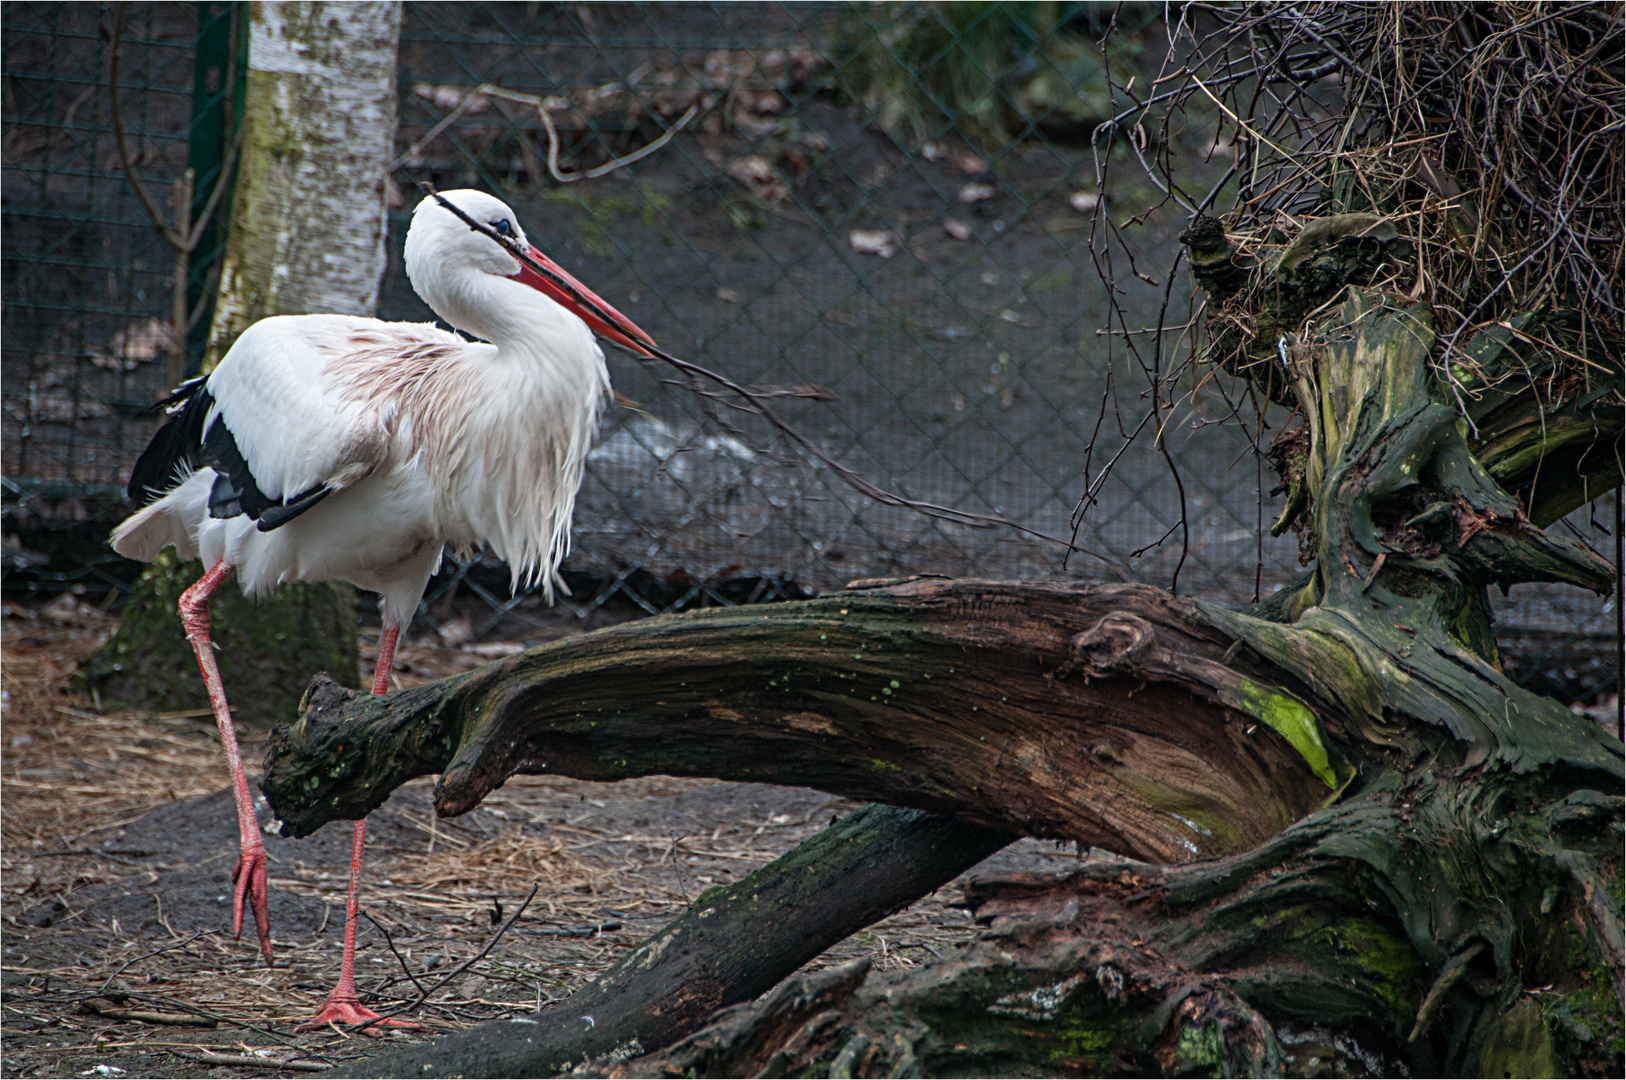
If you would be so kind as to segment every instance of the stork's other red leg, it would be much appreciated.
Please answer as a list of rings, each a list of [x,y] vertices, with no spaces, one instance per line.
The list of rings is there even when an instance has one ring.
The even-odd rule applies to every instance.
[[[372,691],[376,696],[388,693],[388,682],[399,637],[399,625],[391,621],[387,621],[382,628],[378,657],[376,663]]]
[[[230,768],[240,834],[240,856],[234,869],[233,932],[240,937],[245,899],[251,900],[262,955],[271,964],[271,945],[267,883],[267,861],[228,704],[210,636],[209,597],[230,575],[234,567],[222,559],[183,593],[178,606],[187,637],[195,651]]]
[[[294,1030],[301,1031],[322,1027],[333,1022],[350,1025],[359,1024],[378,1018],[379,1014],[360,1004],[354,980],[354,963],[359,902],[359,883],[365,843],[366,819],[354,822],[351,869],[347,897],[344,943],[339,981],[316,1016]],[[388,680],[399,635],[399,624],[386,620],[381,637],[373,684],[374,695],[388,692]],[[392,1026],[417,1027],[415,1023],[386,1018],[373,1027]]]

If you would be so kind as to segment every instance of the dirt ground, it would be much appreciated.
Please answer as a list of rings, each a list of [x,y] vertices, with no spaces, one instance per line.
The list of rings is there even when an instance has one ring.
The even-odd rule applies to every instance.
[[[240,942],[230,935],[229,876],[236,849],[235,822],[217,736],[207,713],[151,714],[105,712],[75,688],[74,666],[111,633],[115,619],[70,594],[40,609],[9,603],[4,610],[3,860],[0,864],[0,917],[3,921],[3,1076],[291,1076],[380,1051],[395,1043],[557,1003],[678,913],[700,889],[737,879],[812,835],[855,804],[811,790],[656,777],[608,785],[534,776],[513,779],[476,810],[454,821],[434,818],[429,777],[406,786],[371,817],[357,972],[363,1000],[379,1008],[425,998],[411,1013],[423,1030],[370,1040],[334,1029],[294,1035],[293,1027],[316,1010],[338,972],[350,830],[336,824],[301,842],[267,835],[275,966],[264,967],[250,933]],[[867,954],[881,968],[909,967],[947,954],[975,932],[952,885],[812,960],[820,967]],[[520,648],[521,642],[458,643],[455,630],[443,637],[419,636],[402,650],[395,677],[404,686],[476,665]],[[1022,840],[973,872],[1063,869],[1076,857],[1050,844]],[[245,757],[257,762],[264,734],[247,733]],[[363,666],[377,641],[362,630]],[[206,1064],[206,1054],[254,1064]],[[523,913],[497,941],[499,928],[524,905]]]

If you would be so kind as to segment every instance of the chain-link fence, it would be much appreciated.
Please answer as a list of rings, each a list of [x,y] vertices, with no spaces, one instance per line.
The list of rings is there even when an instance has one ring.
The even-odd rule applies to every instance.
[[[432,318],[412,293],[398,259],[416,181],[482,187],[507,199],[531,238],[670,349],[744,383],[780,392],[781,414],[844,464],[908,498],[1021,522],[1030,531],[976,528],[872,503],[762,426],[617,353],[610,358],[613,383],[634,405],[614,410],[589,461],[567,573],[582,615],[614,599],[652,611],[705,603],[757,602],[912,572],[1018,577],[1127,577],[1244,604],[1297,572],[1297,544],[1264,531],[1279,509],[1253,444],[1269,443],[1232,385],[1195,374],[1178,410],[1152,415],[1146,376],[1104,330],[1107,296],[1096,263],[1097,205],[1120,224],[1160,201],[1132,183],[1099,190],[1095,155],[1133,149],[1091,142],[1111,106],[1110,70],[1120,87],[1136,75],[1139,53],[1167,49],[1159,8],[1110,5],[406,4],[400,70],[399,203],[392,213],[392,253],[381,316]],[[107,11],[97,5],[6,4],[4,404],[8,587],[58,587],[91,576],[110,588],[129,573],[96,546],[155,418],[141,412],[164,388],[173,258],[123,178],[110,133]],[[218,157],[233,48],[218,37],[243,5],[129,4],[119,82],[137,166],[155,189]],[[1616,682],[1613,617],[1596,598],[1566,588],[1522,589],[1499,609],[1510,661],[1525,676],[1569,697],[1590,696]],[[483,598],[490,610],[475,632],[523,633],[527,609],[489,566],[452,564],[433,585],[424,617],[433,626],[438,599],[459,588]],[[557,180],[538,107],[506,98],[471,95],[485,83],[537,98],[555,130],[558,170],[569,176],[640,148],[694,112],[671,142],[641,161],[592,179]],[[1136,267],[1117,269],[1156,286],[1171,264],[1181,220],[1169,207],[1149,217]],[[1183,320],[1192,291],[1182,277],[1118,300],[1145,324]],[[1218,171],[1229,148],[1194,135],[1172,151],[1190,160],[1194,177]],[[1584,509],[1564,526],[1606,552],[1614,540]],[[191,277],[200,297],[213,262],[206,243],[193,258]],[[1102,20],[1117,18],[1123,42],[1104,50]],[[1073,537],[1091,556],[1042,538]]]

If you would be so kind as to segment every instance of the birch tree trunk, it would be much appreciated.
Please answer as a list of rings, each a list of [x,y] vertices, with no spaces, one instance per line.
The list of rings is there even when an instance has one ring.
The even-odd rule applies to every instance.
[[[307,313],[374,314],[385,261],[386,180],[396,126],[396,63],[401,5],[395,0],[349,3],[265,0],[253,5],[243,144],[229,239],[205,365],[210,368],[249,324],[269,316]]]
[[[241,333],[256,320],[276,315],[313,313],[374,314],[386,258],[386,179],[396,125],[396,60],[401,12],[398,0],[349,3],[265,0],[252,5],[244,126],[229,236],[203,370],[210,371]],[[238,721],[262,725],[293,716],[303,687],[315,670],[327,670],[344,685],[358,685],[353,588],[340,582],[286,587],[271,601],[250,604],[234,589],[221,590],[213,600],[213,624],[226,689]],[[203,572],[200,563],[182,564],[168,553],[144,572],[114,640],[85,669],[104,699],[150,708],[181,709],[208,704],[174,608],[180,592]]]

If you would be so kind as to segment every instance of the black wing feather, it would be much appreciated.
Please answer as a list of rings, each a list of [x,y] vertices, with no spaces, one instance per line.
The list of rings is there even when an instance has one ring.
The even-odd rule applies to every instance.
[[[324,484],[285,500],[272,499],[261,490],[222,416],[205,429],[205,422],[215,400],[200,377],[178,386],[171,400],[180,402],[134,466],[127,492],[137,506],[146,506],[174,487],[182,471],[208,467],[218,473],[209,497],[209,516],[220,519],[246,515],[257,522],[259,531],[272,531],[318,504],[333,490]]]
[[[333,489],[324,484],[280,505],[270,507],[257,518],[257,529],[262,532],[268,532],[279,527],[313,507],[332,493]]]
[[[200,463],[199,455],[203,445],[203,425],[214,400],[206,388],[202,377],[181,384],[173,393],[170,418],[161,426],[134,466],[127,490],[128,497],[137,506],[149,505],[175,486],[182,471],[196,469]]]

